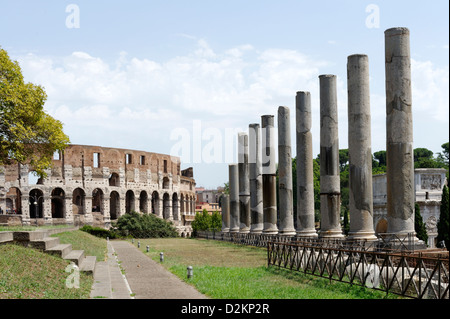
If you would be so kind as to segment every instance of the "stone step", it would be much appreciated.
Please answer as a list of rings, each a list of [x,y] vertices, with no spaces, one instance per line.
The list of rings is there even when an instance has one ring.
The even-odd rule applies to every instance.
[[[72,245],[70,244],[60,244],[46,250],[44,251],[46,252],[60,257],[63,258],[69,253],[72,251]]]
[[[64,256],[63,259],[72,261],[73,262],[78,266],[80,266],[81,262],[85,257],[84,254],[84,250],[72,250]]]
[[[45,239],[39,240],[30,241],[29,244],[30,247],[43,250],[46,250],[56,246],[60,244],[60,241],[58,237],[46,237]]]
[[[0,232],[0,243],[12,242],[13,240],[13,232],[9,231],[4,231],[6,232]]]
[[[38,230],[34,231],[14,231],[13,234],[13,239],[14,241],[23,242],[34,241],[41,240],[47,237],[48,235],[46,231],[41,231]]]
[[[80,271],[82,271],[93,275],[95,271],[97,260],[96,261],[96,256],[86,256],[81,262],[80,267],[79,265]]]

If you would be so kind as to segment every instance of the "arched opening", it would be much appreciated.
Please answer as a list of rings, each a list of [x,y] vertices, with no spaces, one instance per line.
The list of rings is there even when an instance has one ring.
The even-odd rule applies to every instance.
[[[85,213],[84,209],[85,205],[85,194],[84,190],[80,188],[76,188],[73,192],[72,202],[73,204],[73,214],[83,214]]]
[[[184,203],[185,201],[183,193],[182,195],[181,193],[179,206],[180,208],[180,215],[184,215],[185,211],[185,207]]]
[[[179,207],[178,194],[176,193],[174,193],[172,199],[172,205],[173,219],[175,220],[179,220]]]
[[[163,186],[162,184],[163,189],[169,189],[169,179],[168,177],[164,177],[163,180]]]
[[[387,220],[386,220],[383,218],[377,223],[376,228],[376,234],[385,233],[387,232],[388,224]]]
[[[104,193],[103,192],[100,188],[97,188],[93,190],[92,195],[92,212],[100,212],[103,214],[104,211],[103,202]]]
[[[152,194],[152,213],[156,215],[159,215],[159,196],[158,192],[154,191]]]
[[[169,219],[170,217],[170,212],[171,206],[170,195],[167,193],[166,192],[163,196],[163,218],[165,219]]]
[[[43,218],[43,208],[44,196],[42,191],[38,189],[34,189],[29,192],[30,218]]]
[[[140,212],[147,214],[148,212],[148,196],[146,191],[141,191],[139,198],[139,208]]]
[[[21,193],[19,189],[15,187],[11,187],[6,195],[6,213],[9,214],[22,214],[21,197]]]
[[[39,176],[36,171],[29,171],[28,176],[28,185],[42,185],[43,183],[43,179],[40,177]]]
[[[52,218],[64,218],[65,209],[65,205],[64,201],[65,197],[65,192],[60,188],[54,188],[51,194],[51,210]]]
[[[118,218],[120,206],[120,197],[118,192],[114,191],[112,191],[110,195],[110,218],[111,220],[115,220]]]
[[[133,191],[132,190],[128,190],[126,193],[126,199],[125,197],[126,205],[126,212],[127,214],[130,213],[135,210],[135,196]]]
[[[109,177],[109,186],[116,186],[116,187],[120,186],[120,179],[118,174],[116,173],[112,173]]]

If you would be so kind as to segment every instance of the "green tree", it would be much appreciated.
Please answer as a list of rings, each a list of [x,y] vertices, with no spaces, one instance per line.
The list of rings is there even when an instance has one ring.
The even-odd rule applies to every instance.
[[[447,249],[450,249],[450,236],[449,234],[450,230],[449,209],[449,190],[448,186],[444,186],[442,193],[442,196],[440,210],[440,216],[437,225],[438,234],[437,238],[437,242],[444,241]]]
[[[428,240],[428,237],[425,225],[423,222],[423,219],[420,212],[420,208],[418,203],[415,203],[415,230],[417,238],[424,241],[426,244]]]
[[[222,216],[218,211],[214,211],[211,216],[210,230],[217,231],[221,231],[222,227]]]
[[[209,230],[211,227],[211,218],[206,209],[203,209],[202,213],[198,212],[197,212],[194,220],[191,224],[194,232],[201,231]]]
[[[62,123],[45,113],[43,106],[47,98],[45,91],[41,86],[30,83],[25,83],[20,66],[17,61],[12,61],[5,50],[0,48],[0,165],[17,163],[30,164],[40,177],[45,176],[44,169],[51,167],[54,151],[63,151],[69,142],[69,138],[64,134]]]
[[[448,168],[449,164],[449,142],[447,142],[441,145],[441,146],[443,149],[442,153],[438,153],[438,160],[442,163]]]
[[[382,167],[382,166],[386,167],[387,163],[386,155],[386,151],[384,150],[380,150],[382,151],[378,151],[373,154],[375,159],[378,161],[378,167]]]

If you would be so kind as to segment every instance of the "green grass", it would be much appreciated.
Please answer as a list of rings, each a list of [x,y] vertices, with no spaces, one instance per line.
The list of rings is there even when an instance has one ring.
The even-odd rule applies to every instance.
[[[93,282],[93,277],[80,271],[80,288],[68,288],[66,285],[66,280],[72,273],[64,271],[69,264],[69,262],[58,257],[41,252],[41,251],[12,244],[0,245],[0,263],[1,267],[0,276],[0,299],[84,299],[89,298],[90,292]]]
[[[163,266],[183,280],[194,286],[202,293],[214,299],[382,299],[386,298],[386,293],[358,286],[332,281],[327,279],[275,267],[267,267],[267,257],[266,249],[232,244],[226,242],[191,239],[158,239],[144,240],[140,239],[141,250],[158,263],[160,252],[164,252],[164,259]],[[193,278],[187,279],[187,269],[189,265],[193,266]],[[150,248],[149,253],[145,252],[148,244]],[[388,298],[397,298],[393,295],[388,295]]]
[[[102,261],[106,260],[107,254],[107,249],[106,240],[92,235],[80,230],[73,231],[63,232],[55,234],[50,237],[59,237],[62,244],[72,244],[72,250],[84,250],[86,256],[96,256],[98,261]]]
[[[32,226],[0,226],[0,232],[3,231],[31,231],[47,229],[51,229],[58,228],[56,229],[65,228],[69,228],[74,226],[68,225],[54,225],[56,226],[50,225],[46,225],[48,226],[38,226],[40,227]]]

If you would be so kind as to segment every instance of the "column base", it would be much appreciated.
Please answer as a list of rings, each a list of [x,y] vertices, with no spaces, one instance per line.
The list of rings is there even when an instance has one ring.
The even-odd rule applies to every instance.
[[[278,235],[285,236],[295,236],[296,234],[296,233],[295,229],[286,229],[282,230],[279,230]]]
[[[317,232],[314,230],[305,230],[303,231],[298,231],[296,232],[296,236],[300,238],[317,238],[318,236]]]
[[[345,239],[345,236],[340,229],[339,231],[336,230],[329,230],[327,231],[319,231],[318,236],[319,238],[328,239]]]
[[[349,232],[347,238],[349,240],[358,240],[375,241],[379,239],[375,236],[374,232]]]

